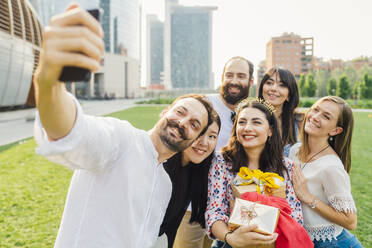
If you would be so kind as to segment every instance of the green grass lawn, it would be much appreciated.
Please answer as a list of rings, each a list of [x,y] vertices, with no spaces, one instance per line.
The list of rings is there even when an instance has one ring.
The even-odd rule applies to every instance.
[[[61,217],[72,172],[64,167],[52,164],[42,157],[35,155],[36,142],[32,139],[18,145],[0,147],[0,248],[26,247],[35,248],[53,247]],[[372,247],[372,209],[369,205],[369,198],[372,194],[372,184],[371,180],[372,171],[367,168],[372,162],[372,149],[370,145],[372,138],[370,131],[372,120],[372,114],[364,113],[355,113],[356,122],[353,142],[353,161],[351,176],[353,195],[358,208],[358,227],[355,233],[365,247]],[[137,107],[113,114],[110,116],[126,119],[137,127],[148,130],[152,127],[158,118],[159,114],[164,107]]]

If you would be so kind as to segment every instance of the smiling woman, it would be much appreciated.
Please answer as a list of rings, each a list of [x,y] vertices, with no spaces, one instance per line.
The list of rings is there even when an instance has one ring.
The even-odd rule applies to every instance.
[[[303,118],[303,115],[297,112],[296,109],[299,103],[299,94],[296,79],[290,71],[279,67],[273,67],[266,72],[260,84],[258,94],[259,98],[263,98],[275,107],[275,115],[277,118],[279,129],[284,147],[284,156],[288,157],[290,146],[297,142],[297,138],[298,128]]]
[[[304,222],[304,226],[314,243],[315,247],[362,247],[357,238],[346,230],[349,229],[355,229],[357,224],[356,207],[351,192],[350,179],[349,175],[351,164],[351,143],[354,119],[350,106],[341,98],[334,96],[328,96],[320,99],[313,105],[306,115],[301,134],[301,142],[292,147],[290,153],[290,158],[300,166],[295,166],[293,177],[294,188],[299,198],[303,204]]]
[[[208,192],[208,202],[206,214],[207,230],[210,237],[219,240],[216,247],[244,247],[248,245],[264,244],[269,244],[275,241],[277,235],[266,236],[251,232],[254,229],[239,228],[232,233],[228,232],[227,223],[230,216],[230,201],[234,199],[231,187],[231,183],[242,166],[251,169],[258,169],[264,172],[274,172],[284,177],[284,181],[288,190],[286,192],[286,199],[292,210],[291,215],[297,222],[302,223],[302,216],[301,205],[294,192],[291,180],[292,166],[292,162],[283,158],[283,148],[276,118],[269,103],[265,103],[256,100],[252,101],[244,100],[237,107],[237,114],[228,145],[222,149],[222,153],[217,153],[209,173]]]
[[[214,111],[212,115],[213,122],[202,136],[195,140],[190,147],[169,159],[164,163],[164,167],[172,181],[172,195],[161,226],[159,236],[166,233],[168,241],[168,247],[172,248],[176,238],[177,230],[182,221],[192,223],[196,226],[205,227],[205,222],[204,215],[207,203],[208,173],[214,153],[213,152],[217,143],[217,139],[221,125],[219,117]],[[192,213],[188,212],[184,217],[184,215],[190,202],[192,207]],[[178,240],[178,242],[179,247],[194,247],[179,244],[182,241]],[[193,240],[187,240],[190,244]],[[178,235],[179,239],[183,238]]]

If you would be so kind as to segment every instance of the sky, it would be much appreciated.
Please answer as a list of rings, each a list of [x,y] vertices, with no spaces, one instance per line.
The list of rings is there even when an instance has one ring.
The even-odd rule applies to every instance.
[[[340,59],[347,60],[362,56],[372,56],[372,0],[248,0],[179,0],[180,4],[187,5],[215,6],[219,8],[213,13],[213,25],[212,56],[215,85],[219,85],[224,63],[232,56],[244,56],[255,64],[255,76],[258,63],[266,58],[266,43],[273,37],[280,36],[285,32],[293,32],[303,37],[314,37],[314,56],[321,57],[326,60],[331,59]],[[142,0],[143,26],[146,22],[145,18],[146,14],[158,14],[162,20],[164,16],[164,0]],[[145,62],[146,51],[142,50],[142,61]],[[145,34],[146,27],[142,27],[142,38]],[[142,67],[143,73],[147,71],[143,62]],[[142,47],[144,50],[146,46],[143,40]],[[142,83],[146,78],[143,74]]]

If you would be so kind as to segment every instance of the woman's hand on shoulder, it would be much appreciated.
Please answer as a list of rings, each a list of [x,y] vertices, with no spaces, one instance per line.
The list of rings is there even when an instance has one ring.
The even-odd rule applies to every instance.
[[[267,245],[273,243],[277,239],[278,235],[279,234],[275,233],[270,235],[265,235],[254,232],[253,230],[257,228],[257,225],[250,225],[246,226],[242,226],[237,229],[232,233],[226,237],[226,241],[234,248],[242,248],[247,247],[253,245]]]
[[[312,203],[314,200],[314,196],[309,192],[307,184],[307,181],[302,172],[302,171],[298,165],[294,163],[292,169],[292,180],[294,189],[297,196],[300,200],[301,201],[307,204]]]

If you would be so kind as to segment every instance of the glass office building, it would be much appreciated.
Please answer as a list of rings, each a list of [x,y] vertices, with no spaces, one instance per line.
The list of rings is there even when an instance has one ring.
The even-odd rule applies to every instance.
[[[166,0],[166,10],[164,32],[164,84],[167,89],[213,89],[212,54],[212,12],[218,8],[211,6],[185,6],[179,5],[177,1]]]
[[[104,40],[105,44],[106,52],[120,54],[139,60],[140,54],[140,15],[139,0],[78,0],[74,2],[78,2],[85,9],[99,8],[103,9],[104,12],[101,23],[105,34]],[[44,26],[48,24],[51,17],[56,14],[63,12],[67,6],[72,1],[68,0],[39,0],[39,7],[41,19]]]

